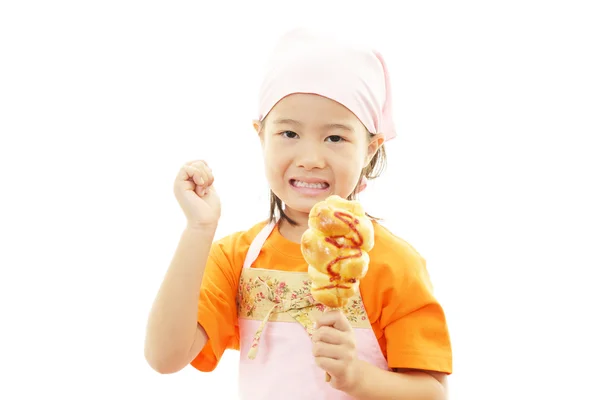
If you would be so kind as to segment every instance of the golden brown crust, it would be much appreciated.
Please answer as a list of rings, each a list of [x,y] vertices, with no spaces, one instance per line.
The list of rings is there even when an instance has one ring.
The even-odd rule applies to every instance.
[[[358,281],[364,277],[368,269],[369,257],[367,252],[371,250],[374,244],[374,232],[372,222],[366,215],[362,207],[358,202],[345,200],[338,196],[332,196],[313,207],[309,215],[309,229],[302,235],[301,248],[305,259],[309,265],[308,273],[312,281],[311,292],[316,301],[328,307],[334,308],[343,307],[358,291]]]

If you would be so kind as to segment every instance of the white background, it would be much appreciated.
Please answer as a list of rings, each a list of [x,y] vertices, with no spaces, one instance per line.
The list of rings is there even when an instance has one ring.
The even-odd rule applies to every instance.
[[[389,166],[384,176],[370,185],[362,199],[368,209],[426,257],[438,297],[446,309],[453,342],[455,372],[450,381],[452,399],[600,398],[596,381],[599,371],[598,285],[600,133],[600,15],[591,1],[415,2],[392,3],[335,1],[209,2],[102,1],[4,1],[0,7],[0,268],[0,399],[37,399],[56,394],[65,399],[117,399],[236,398],[236,352],[227,353],[216,371],[206,375],[189,367],[174,375],[158,375],[144,363],[143,344],[147,314],[185,222],[172,193],[172,181],[182,162],[203,157],[213,165],[224,208],[219,236],[245,229],[266,216],[268,205],[259,144],[251,127],[262,64],[276,38],[287,29],[300,25],[352,31],[377,46],[387,58],[392,75],[399,137],[388,144]]]

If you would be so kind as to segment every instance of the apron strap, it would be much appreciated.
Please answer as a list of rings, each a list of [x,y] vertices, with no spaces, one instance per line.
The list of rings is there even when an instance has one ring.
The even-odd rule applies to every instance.
[[[243,268],[250,268],[254,262],[257,258],[264,244],[271,233],[275,226],[275,222],[270,222],[262,229],[254,239],[249,248],[245,258]]]

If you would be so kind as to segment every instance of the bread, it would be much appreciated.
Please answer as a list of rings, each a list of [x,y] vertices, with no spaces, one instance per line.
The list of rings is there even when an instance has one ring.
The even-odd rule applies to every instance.
[[[311,294],[317,302],[331,308],[340,308],[345,306],[350,298],[357,294],[359,289],[359,282],[367,273],[369,262],[369,257],[368,253],[374,245],[374,237],[373,224],[358,202],[346,200],[338,196],[334,195],[317,204],[310,210],[308,228],[304,233],[301,240],[301,247],[302,253],[308,265],[308,273],[311,280]]]

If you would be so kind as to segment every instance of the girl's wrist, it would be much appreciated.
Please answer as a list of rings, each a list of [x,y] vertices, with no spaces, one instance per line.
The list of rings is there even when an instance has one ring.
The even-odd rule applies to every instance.
[[[187,224],[183,234],[198,236],[207,236],[214,237],[218,226],[217,222],[216,224]]]

